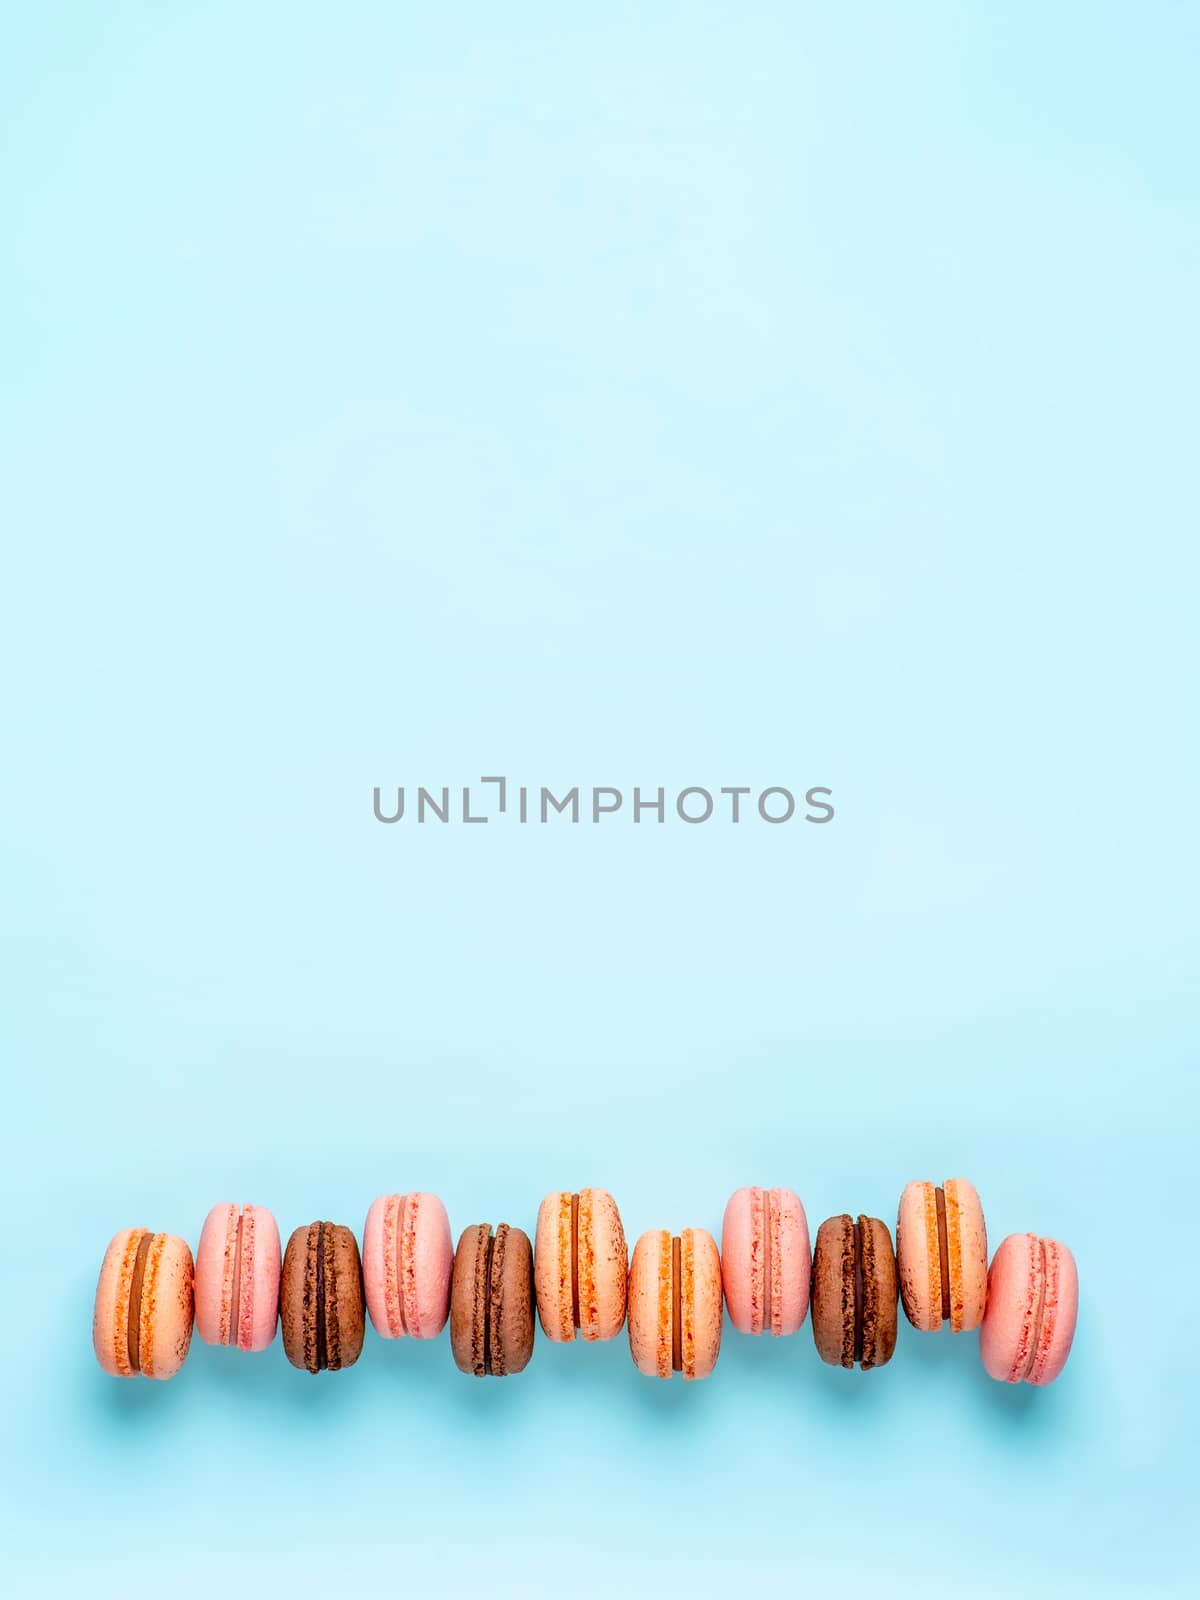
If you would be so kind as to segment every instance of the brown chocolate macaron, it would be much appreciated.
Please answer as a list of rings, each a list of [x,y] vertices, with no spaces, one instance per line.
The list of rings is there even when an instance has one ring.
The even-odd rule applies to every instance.
[[[532,1248],[525,1232],[501,1223],[493,1235],[491,1225],[482,1224],[466,1228],[460,1237],[453,1264],[450,1310],[450,1334],[454,1360],[461,1371],[480,1376],[501,1376],[521,1371],[530,1360],[534,1338],[534,1293]]]
[[[860,1216],[855,1220],[845,1214],[827,1219],[818,1230],[812,1265],[812,1326],[816,1347],[824,1362],[849,1368],[857,1364],[866,1369],[885,1365],[893,1355],[897,1333],[898,1278],[891,1234],[881,1219]]]
[[[280,1309],[284,1347],[289,1362],[312,1373],[352,1366],[360,1355],[364,1334],[364,1299],[360,1256],[357,1242],[351,1229],[328,1222],[317,1222],[296,1229],[290,1237],[283,1260],[280,1296]]]

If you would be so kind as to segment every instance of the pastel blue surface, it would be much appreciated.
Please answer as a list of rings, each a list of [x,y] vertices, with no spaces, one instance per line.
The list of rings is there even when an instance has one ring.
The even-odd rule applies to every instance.
[[[1196,1274],[1175,1264],[1189,1237],[1196,1130],[1196,757],[1197,13],[1174,5],[847,6],[6,6],[0,7],[0,169],[3,191],[0,519],[4,529],[3,1053],[5,1588],[16,1594],[331,1595],[337,1573],[378,1593],[728,1593],[1070,1595],[1194,1592]],[[377,1192],[424,1187],[444,1196],[453,1224],[532,1221],[547,1188],[606,1184],[628,1228],[709,1226],[740,1183],[789,1183],[818,1222],[843,1208],[892,1218],[904,1182],[962,1173],[979,1185],[992,1238],[1032,1228],[1073,1246],[1083,1279],[1079,1341],[1063,1378],[1045,1393],[991,1384],[969,1337],[902,1335],[892,1367],[866,1376],[823,1367],[810,1340],[727,1339],[711,1382],[658,1384],[635,1373],[626,1345],[539,1347],[525,1376],[486,1384],[457,1373],[447,1344],[369,1341],[355,1370],[320,1378],[199,1344],[171,1385],[106,1379],[89,1347],[93,1281],[110,1234],[139,1223],[196,1236],[215,1200],[269,1203],[285,1231],[321,1215],[359,1228]],[[465,784],[488,772],[536,785],[830,785],[832,825],[378,825],[372,786]]]

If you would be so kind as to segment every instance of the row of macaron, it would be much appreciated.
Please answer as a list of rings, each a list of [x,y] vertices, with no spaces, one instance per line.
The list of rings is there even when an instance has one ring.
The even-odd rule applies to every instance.
[[[917,1330],[980,1331],[981,1360],[993,1379],[1047,1385],[1063,1370],[1074,1336],[1078,1296],[1076,1264],[1065,1244],[1032,1234],[1010,1234],[989,1261],[983,1209],[974,1186],[962,1178],[909,1183],[900,1199],[895,1240],[880,1218],[842,1214],[822,1222],[812,1249],[804,1205],[790,1189],[747,1187],[735,1191],[724,1212],[721,1246],[704,1229],[652,1230],[639,1237],[630,1259],[618,1206],[606,1190],[553,1191],[540,1204],[533,1243],[517,1226],[480,1224],[464,1229],[455,1248],[443,1202],[428,1192],[380,1196],[368,1211],[361,1245],[346,1226],[320,1221],[295,1229],[284,1251],[272,1212],[255,1205],[217,1204],[204,1222],[195,1258],[182,1237],[133,1227],[115,1235],[103,1260],[95,1303],[92,1341],[101,1367],[112,1376],[170,1378],[183,1366],[194,1326],[205,1343],[261,1352],[281,1326],[287,1360],[310,1373],[352,1366],[361,1352],[367,1316],[382,1338],[433,1338],[449,1323],[453,1358],[462,1371],[484,1377],[520,1372],[532,1357],[536,1319],[553,1342],[609,1340],[626,1327],[634,1364],[648,1376],[706,1378],[718,1362],[725,1306],[735,1329],[749,1335],[791,1336],[809,1316],[818,1353],[828,1364],[869,1369],[887,1364],[895,1350],[899,1302]]]

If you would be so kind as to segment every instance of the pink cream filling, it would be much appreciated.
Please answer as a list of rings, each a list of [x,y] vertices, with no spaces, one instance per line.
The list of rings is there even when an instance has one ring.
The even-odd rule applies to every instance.
[[[767,1235],[769,1242],[768,1268],[771,1335],[781,1336],[783,1321],[782,1250],[782,1208],[776,1196],[776,1204],[772,1205],[769,1193],[766,1197],[767,1223]]]
[[[237,1281],[239,1286],[238,1307],[237,1346],[244,1351],[252,1350],[254,1340],[255,1215],[252,1208],[244,1207],[238,1223],[238,1268]]]
[[[220,1341],[223,1345],[233,1345],[243,1351],[252,1350],[254,1340],[254,1309],[255,1221],[252,1208],[231,1206],[226,1238],[221,1306]]]
[[[1054,1337],[1058,1291],[1058,1252],[1048,1247],[1049,1242],[1043,1239],[1038,1241],[1042,1262],[1042,1288],[1029,1363],[1024,1376],[1027,1381],[1036,1381],[1045,1366]]]
[[[420,1337],[420,1320],[416,1278],[415,1249],[419,1204],[417,1195],[406,1196],[400,1232],[400,1261],[399,1266],[401,1305],[401,1320],[407,1331],[414,1337]]]
[[[240,1215],[238,1207],[231,1205],[227,1217],[222,1268],[220,1318],[218,1331],[220,1345],[228,1345],[233,1342],[234,1331],[235,1305],[237,1290],[237,1251],[240,1228]]]
[[[770,1294],[769,1271],[770,1236],[769,1221],[770,1206],[768,1191],[755,1187],[752,1191],[751,1285],[750,1332],[754,1335],[760,1335],[765,1325]]]
[[[384,1262],[386,1311],[389,1331],[392,1337],[401,1337],[407,1333],[401,1289],[401,1240],[405,1201],[405,1195],[390,1196],[384,1212],[382,1245]]]
[[[1029,1290],[1018,1348],[1014,1360],[1010,1381],[1017,1382],[1029,1380],[1038,1355],[1038,1347],[1042,1333],[1046,1296],[1046,1253],[1042,1239],[1030,1236]]]

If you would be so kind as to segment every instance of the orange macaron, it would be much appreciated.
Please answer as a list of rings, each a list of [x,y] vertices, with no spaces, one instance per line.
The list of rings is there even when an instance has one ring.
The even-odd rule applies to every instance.
[[[96,1357],[103,1370],[113,1376],[167,1379],[177,1374],[189,1351],[194,1317],[194,1273],[191,1249],[181,1237],[132,1227],[118,1232],[109,1244],[101,1268],[94,1307],[93,1342]]]
[[[935,1331],[948,1322],[953,1333],[975,1330],[983,1320],[987,1296],[988,1266],[986,1228],[978,1193],[966,1179],[953,1177],[940,1186],[927,1181],[910,1182],[902,1193],[897,1218],[896,1251],[901,1296],[908,1321],[920,1331]]]
[[[685,1228],[674,1238],[666,1229],[646,1232],[637,1240],[629,1270],[627,1321],[631,1351],[636,1367],[646,1375],[668,1378],[678,1371],[688,1380],[704,1378],[712,1372],[719,1354],[723,1313],[721,1267],[717,1243],[706,1230]]]
[[[588,1341],[609,1340],[619,1333],[626,1319],[628,1252],[619,1210],[611,1194],[602,1189],[584,1188],[577,1193],[556,1190],[546,1196],[539,1207],[534,1244],[534,1278],[539,1321],[548,1338],[557,1342],[573,1341],[577,1335]]]

